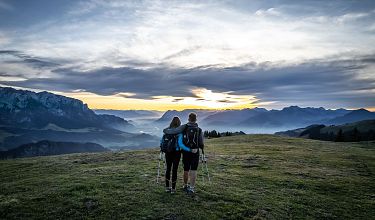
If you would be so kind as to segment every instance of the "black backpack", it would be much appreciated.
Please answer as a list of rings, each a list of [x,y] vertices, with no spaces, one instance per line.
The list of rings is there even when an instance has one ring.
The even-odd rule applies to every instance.
[[[187,123],[187,125],[184,132],[183,138],[183,142],[185,145],[191,149],[195,149],[200,147],[199,146],[198,140],[199,142],[200,128],[196,125],[188,125]]]
[[[162,138],[162,141],[160,147],[162,152],[167,153],[172,152],[176,150],[177,139],[177,135],[169,134],[164,134]]]

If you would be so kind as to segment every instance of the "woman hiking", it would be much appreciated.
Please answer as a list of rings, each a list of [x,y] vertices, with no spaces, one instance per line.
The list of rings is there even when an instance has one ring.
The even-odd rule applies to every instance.
[[[182,143],[183,136],[181,132],[180,134],[178,134],[174,135],[174,148],[172,151],[168,152],[165,153],[166,162],[167,168],[166,166],[165,180],[166,188],[166,192],[171,192],[169,193],[173,194],[176,192],[176,187],[177,173],[180,160],[181,156],[181,150],[187,151],[190,152],[191,150]],[[169,128],[176,128],[180,126],[181,124],[179,117],[174,117],[171,122]],[[170,177],[171,171],[172,169],[172,182],[170,178]],[[164,134],[162,139],[162,143],[164,140],[164,136],[168,134]]]

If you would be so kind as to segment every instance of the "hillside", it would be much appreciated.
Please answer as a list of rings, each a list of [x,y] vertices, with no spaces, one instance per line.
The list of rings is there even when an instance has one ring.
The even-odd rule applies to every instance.
[[[238,219],[245,218],[268,219],[371,219],[375,214],[374,194],[375,182],[375,142],[345,143],[324,142],[306,139],[279,137],[272,135],[245,135],[212,139],[206,142],[209,166],[212,183],[202,182],[201,176],[198,176],[197,196],[193,198],[186,195],[179,189],[176,195],[165,194],[163,186],[155,184],[158,158],[158,149],[150,150],[85,154],[78,154],[0,161],[0,219],[28,218],[73,219],[91,218],[106,219],[162,219]],[[182,183],[180,171],[178,186]]]
[[[12,158],[25,157],[44,156],[53,155],[67,154],[76,153],[103,152],[110,150],[98,144],[92,143],[61,142],[56,142],[45,140],[34,143],[25,144],[13,149],[6,151],[0,151],[0,159]]]
[[[293,137],[300,137],[309,138],[317,140],[354,142],[357,141],[368,141],[375,140],[375,120],[365,120],[359,121],[353,123],[349,123],[340,125],[332,125],[328,126],[322,125],[312,125],[304,128],[300,128],[292,130],[284,131],[274,133],[277,135]]]

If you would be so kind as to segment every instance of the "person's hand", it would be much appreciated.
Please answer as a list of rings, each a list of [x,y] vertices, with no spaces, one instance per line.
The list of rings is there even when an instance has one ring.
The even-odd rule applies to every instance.
[[[191,149],[192,154],[193,153],[197,153],[198,151],[198,149]]]

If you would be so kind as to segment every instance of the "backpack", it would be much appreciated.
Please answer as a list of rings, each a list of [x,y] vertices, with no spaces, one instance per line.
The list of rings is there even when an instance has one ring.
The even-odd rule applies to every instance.
[[[200,128],[196,125],[191,125],[187,124],[185,131],[184,129],[183,139],[183,143],[188,147],[192,149],[200,148],[199,147],[199,145],[198,140],[199,142]]]
[[[160,147],[162,152],[167,153],[172,152],[176,150],[177,136],[172,134],[164,134],[162,138],[162,143],[161,141]]]

